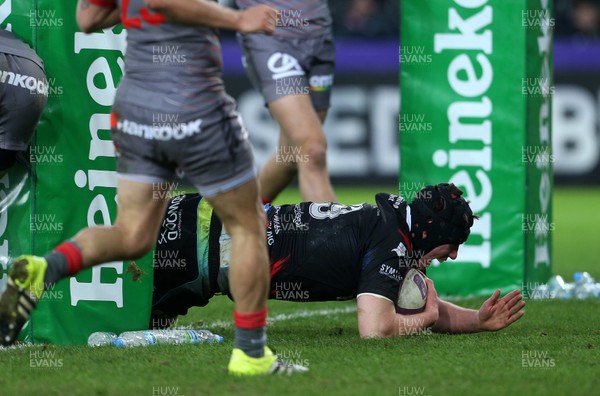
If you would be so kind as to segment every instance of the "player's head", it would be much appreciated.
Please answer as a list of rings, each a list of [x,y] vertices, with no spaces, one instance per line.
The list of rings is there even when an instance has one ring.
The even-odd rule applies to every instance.
[[[465,242],[468,237],[475,217],[468,203],[462,196],[463,192],[452,183],[442,183],[434,186],[427,186],[421,189],[410,204],[411,212],[411,237],[414,249],[422,251],[426,253],[443,244],[459,245]]]

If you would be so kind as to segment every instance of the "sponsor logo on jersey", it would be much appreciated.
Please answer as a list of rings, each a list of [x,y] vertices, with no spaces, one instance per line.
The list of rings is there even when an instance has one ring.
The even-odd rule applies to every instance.
[[[184,199],[186,195],[180,195],[173,198],[169,204],[166,215],[163,221],[158,242],[158,244],[162,244],[179,239],[181,234],[181,215],[180,204]]]
[[[295,225],[299,228],[303,228],[305,224],[302,224],[302,218],[303,212],[300,204],[296,204],[294,207],[294,217],[293,221]]]
[[[311,91],[318,92],[322,92],[331,90],[333,83],[333,73],[328,75],[315,75],[310,78],[309,83],[310,87],[309,87]]]
[[[0,71],[0,83],[7,84],[26,89],[33,93],[36,93],[41,95],[48,96],[49,84],[44,80],[38,79],[34,77],[20,74],[9,71]]]
[[[398,209],[403,202],[405,202],[404,198],[403,197],[391,194],[390,194],[387,200],[393,202],[392,206],[393,204],[394,209]]]
[[[269,225],[269,229],[273,228],[272,229],[271,236],[273,231],[277,236],[280,233],[281,229],[280,211],[280,207],[276,206],[275,208],[275,212]],[[268,242],[270,246],[272,243],[268,238]]]
[[[162,141],[179,140],[190,137],[201,132],[202,119],[199,119],[185,123],[158,123],[153,125],[141,124],[126,119],[117,121],[116,128],[124,133],[134,136],[141,137],[150,140],[158,140]]]
[[[306,74],[295,57],[291,55],[286,53],[276,52],[270,56],[267,62],[268,69],[273,73],[272,76],[273,80],[276,80],[296,76],[303,76]]]
[[[406,255],[407,249],[404,243],[400,242],[398,246],[394,249],[390,250],[393,252],[397,254],[399,258],[400,257],[405,257]]]
[[[380,268],[379,273],[392,279],[399,282],[402,278],[401,275],[397,269],[386,264],[382,264]]]

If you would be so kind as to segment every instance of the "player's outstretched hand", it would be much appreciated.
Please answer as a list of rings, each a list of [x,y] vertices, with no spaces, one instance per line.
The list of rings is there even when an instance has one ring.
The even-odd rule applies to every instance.
[[[266,5],[257,5],[242,11],[236,25],[236,30],[241,33],[262,33],[273,34],[276,28],[277,18],[277,11],[274,9]]]
[[[519,290],[515,290],[500,299],[501,290],[496,290],[490,298],[484,302],[478,312],[479,325],[481,330],[492,331],[496,331],[506,327],[518,320],[525,314],[522,309],[525,305],[525,301],[521,301],[523,297]]]

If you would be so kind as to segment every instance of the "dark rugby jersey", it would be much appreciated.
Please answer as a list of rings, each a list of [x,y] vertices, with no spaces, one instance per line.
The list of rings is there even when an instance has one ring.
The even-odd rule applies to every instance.
[[[410,266],[405,259],[412,251],[409,235],[410,212],[405,200],[398,196],[381,193],[376,196],[377,205],[365,204],[347,206],[335,203],[306,203],[268,207],[268,222],[266,236],[270,259],[271,273],[270,298],[292,301],[327,301],[352,299],[361,294],[372,294],[396,302],[400,282]],[[197,194],[175,198],[170,204],[160,232],[155,259],[155,277],[154,308],[173,314],[184,314],[191,305],[204,306],[217,291],[228,295],[227,275],[229,259],[224,254],[230,241],[222,232],[220,223],[206,202]],[[157,260],[164,260],[179,250],[187,265],[182,268],[157,264]],[[175,232],[170,240],[168,232]],[[222,276],[217,280],[219,271]]]
[[[28,59],[34,62],[43,69],[43,63],[40,57],[31,48],[12,33],[8,31],[4,30],[0,28],[0,53],[3,53],[17,56],[23,58]]]

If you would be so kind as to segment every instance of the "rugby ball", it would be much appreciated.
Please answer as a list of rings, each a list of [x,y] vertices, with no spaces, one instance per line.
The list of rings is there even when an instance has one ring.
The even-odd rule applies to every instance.
[[[400,286],[396,307],[396,312],[400,314],[409,315],[418,313],[423,311],[426,303],[427,287],[425,276],[419,271],[415,269],[410,269],[406,274]]]

